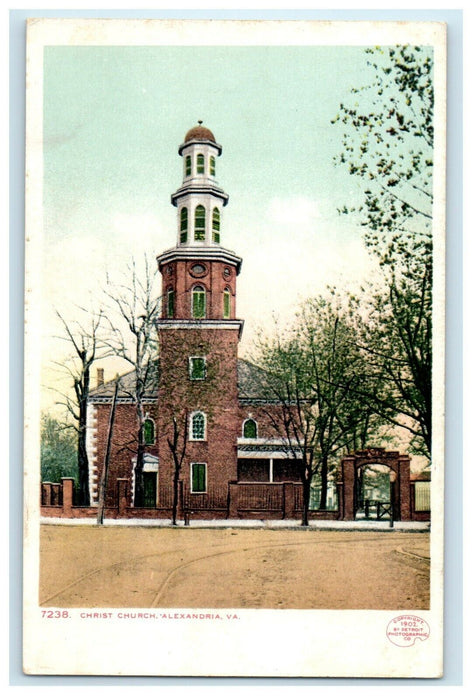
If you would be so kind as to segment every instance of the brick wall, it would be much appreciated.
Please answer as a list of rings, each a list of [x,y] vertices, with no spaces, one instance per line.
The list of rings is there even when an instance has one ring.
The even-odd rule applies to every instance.
[[[115,503],[117,494],[117,478],[131,478],[133,465],[133,461],[136,456],[138,424],[135,405],[119,402],[116,407],[109,467],[106,505],[111,506]],[[90,463],[92,490],[92,502],[96,503],[98,499],[98,487],[102,470],[104,465],[108,435],[111,404],[94,404],[94,438],[91,444],[92,456]],[[146,446],[147,453],[157,456],[157,425],[158,427],[156,403],[143,405],[145,412],[156,424],[156,444]]]
[[[190,486],[190,466],[192,462],[206,463],[207,467],[207,484],[214,488],[226,487],[229,481],[235,479],[237,474],[237,437],[240,431],[237,390],[237,355],[238,331],[218,328],[186,329],[169,328],[161,331],[160,351],[160,362],[161,372],[158,397],[159,471],[159,483],[164,487],[172,482],[174,469],[171,451],[167,442],[173,440],[174,417],[181,435],[180,451],[182,447],[186,415],[188,419],[186,452],[180,476],[185,485]],[[206,417],[206,435],[203,441],[189,440],[191,415],[197,411],[203,412]],[[206,357],[206,378],[202,380],[191,380],[189,376],[189,357]]]
[[[192,319],[191,306],[191,296],[193,287],[198,284],[206,290],[206,319],[223,319],[223,293],[225,289],[229,289],[231,296],[231,306],[229,318],[234,319],[236,315],[236,269],[234,265],[217,261],[201,260],[181,260],[164,265],[162,272],[163,277],[162,286],[163,298],[167,300],[167,294],[170,288],[174,290],[174,319]],[[195,277],[191,272],[191,268],[197,262],[206,268],[206,273],[202,276]],[[163,304],[162,317],[167,319],[167,304]]]

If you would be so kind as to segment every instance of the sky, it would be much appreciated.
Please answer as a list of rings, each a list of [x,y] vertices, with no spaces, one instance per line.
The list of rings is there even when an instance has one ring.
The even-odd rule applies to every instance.
[[[360,183],[333,162],[341,149],[342,127],[330,123],[353,88],[369,83],[370,75],[363,46],[45,46],[44,55],[43,150],[44,170],[43,190],[44,212],[42,293],[42,352],[44,405],[54,402],[54,387],[58,379],[53,365],[70,349],[57,338],[61,335],[55,308],[67,319],[77,319],[77,304],[93,309],[101,306],[106,273],[118,278],[132,257],[141,262],[145,252],[150,259],[176,244],[177,231],[176,212],[169,197],[182,183],[182,160],[177,151],[187,131],[201,119],[224,149],[217,163],[217,181],[229,195],[229,203],[222,213],[221,244],[244,258],[237,289],[237,316],[246,321],[239,354],[250,356],[257,329],[270,333],[274,317],[288,324],[302,299],[322,293],[328,284],[355,291],[364,280],[376,278],[377,267],[365,250],[360,226],[338,214],[337,207],[358,200]],[[110,372],[130,369],[126,365],[112,366]]]

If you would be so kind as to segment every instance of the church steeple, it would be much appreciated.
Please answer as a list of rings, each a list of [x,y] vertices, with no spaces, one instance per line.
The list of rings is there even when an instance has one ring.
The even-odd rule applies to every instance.
[[[169,325],[174,321],[191,321],[198,320],[199,324],[235,324],[242,330],[242,321],[236,321],[236,278],[240,271],[242,259],[221,245],[222,231],[222,208],[227,204],[229,197],[218,184],[216,178],[216,160],[222,152],[222,147],[217,143],[213,133],[200,123],[188,131],[178,152],[183,158],[184,169],[182,185],[171,197],[171,202],[177,209],[177,239],[176,246],[158,256],[157,260],[163,279],[163,301],[161,318]]]
[[[177,246],[219,246],[221,241],[222,208],[227,204],[229,197],[217,184],[216,175],[216,159],[222,152],[222,147],[217,142],[212,132],[199,121],[198,125],[189,130],[178,152],[183,157],[183,179],[181,187],[171,196],[171,203],[177,207]]]

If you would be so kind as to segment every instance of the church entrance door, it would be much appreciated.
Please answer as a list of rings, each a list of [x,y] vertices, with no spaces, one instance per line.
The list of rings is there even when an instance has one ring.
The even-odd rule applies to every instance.
[[[143,472],[144,490],[144,507],[156,507],[157,487],[157,472]]]

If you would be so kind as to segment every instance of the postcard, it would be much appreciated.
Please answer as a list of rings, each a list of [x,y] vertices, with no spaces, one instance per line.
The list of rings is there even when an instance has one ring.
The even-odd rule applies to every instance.
[[[446,24],[433,22],[29,19],[27,29],[24,555],[24,670],[26,674],[112,676],[438,678],[443,674],[443,598]]]

